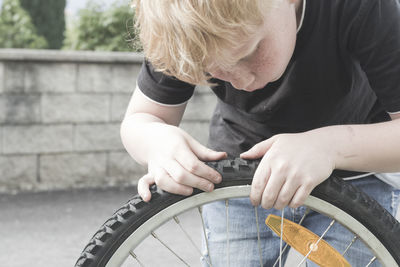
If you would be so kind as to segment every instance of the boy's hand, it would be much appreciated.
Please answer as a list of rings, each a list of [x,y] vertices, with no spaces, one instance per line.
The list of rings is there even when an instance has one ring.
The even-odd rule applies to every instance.
[[[301,206],[314,188],[323,181],[329,177],[334,168],[334,149],[329,144],[329,140],[315,132],[309,132],[294,134],[285,134],[277,135],[257,144],[249,150],[241,154],[242,159],[254,159],[263,157],[255,173],[252,183],[250,198],[253,205],[257,206],[261,204],[262,208],[268,209],[273,207],[277,209],[283,209],[286,205],[295,208]]]
[[[194,188],[209,192],[214,189],[214,183],[219,183],[222,179],[221,175],[216,171],[207,165],[202,161],[213,161],[220,160],[227,157],[226,152],[217,152],[209,149],[202,145],[184,131],[176,127],[168,125],[162,125],[158,124],[154,130],[156,135],[153,145],[150,149],[148,161],[148,173],[141,178],[138,183],[138,192],[144,201],[149,201],[151,197],[149,186],[156,183],[158,187],[168,192],[183,195],[188,195],[192,194]]]

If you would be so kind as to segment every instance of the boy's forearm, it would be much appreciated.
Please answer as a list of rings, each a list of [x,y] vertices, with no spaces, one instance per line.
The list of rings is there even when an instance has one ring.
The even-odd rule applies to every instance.
[[[317,129],[310,132],[319,133],[321,138],[325,138],[331,147],[334,156],[336,169],[352,170],[356,171],[375,172],[400,172],[400,119],[392,121],[374,124],[364,125],[349,125],[331,126]]]
[[[130,155],[140,164],[145,165],[147,164],[147,154],[149,146],[152,141],[149,134],[151,130],[150,127],[153,123],[159,123],[166,124],[163,120],[155,116],[149,114],[143,113],[136,113],[125,117],[121,125],[120,131],[121,139],[125,148]]]

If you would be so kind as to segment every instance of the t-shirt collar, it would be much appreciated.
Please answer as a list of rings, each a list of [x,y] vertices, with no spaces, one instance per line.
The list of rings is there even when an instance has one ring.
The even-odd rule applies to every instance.
[[[300,31],[300,30],[302,26],[304,20],[306,5],[306,0],[303,0],[303,4],[301,17],[300,22],[298,26],[296,34],[297,33]]]

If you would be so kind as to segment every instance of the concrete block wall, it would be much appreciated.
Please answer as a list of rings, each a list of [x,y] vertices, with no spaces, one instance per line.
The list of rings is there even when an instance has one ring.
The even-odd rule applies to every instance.
[[[135,163],[125,151],[120,140],[119,126],[131,95],[135,87],[137,75],[143,58],[141,54],[114,52],[83,52],[6,49],[0,49],[0,192],[33,191],[63,189],[81,187],[97,187],[127,184],[135,184],[147,169]],[[181,126],[204,145],[207,141],[209,120],[217,100],[208,88],[199,87],[190,101]]]

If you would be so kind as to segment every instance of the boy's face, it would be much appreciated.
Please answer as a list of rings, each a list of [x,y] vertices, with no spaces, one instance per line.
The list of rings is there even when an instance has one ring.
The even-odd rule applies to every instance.
[[[244,41],[243,45],[240,49],[233,51],[226,51],[231,55],[240,58],[233,67],[226,69],[219,67],[212,67],[207,71],[215,78],[220,79],[231,83],[237,89],[243,90],[251,92],[264,87],[269,83],[278,80],[284,72],[289,62],[294,50],[295,45],[297,24],[296,19],[296,6],[294,0],[285,0],[283,1],[277,1],[277,5],[271,10],[264,12],[267,13],[263,25],[259,27],[256,34],[249,39]],[[219,66],[217,61],[214,66]]]

